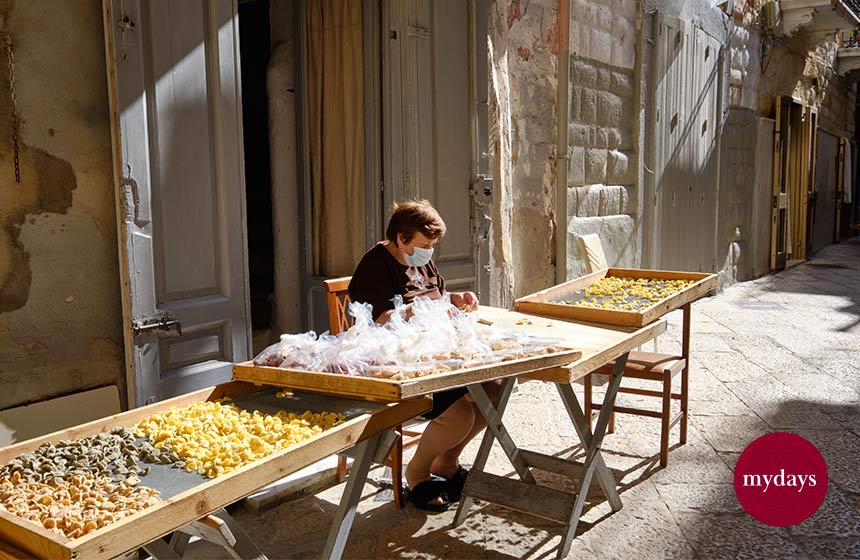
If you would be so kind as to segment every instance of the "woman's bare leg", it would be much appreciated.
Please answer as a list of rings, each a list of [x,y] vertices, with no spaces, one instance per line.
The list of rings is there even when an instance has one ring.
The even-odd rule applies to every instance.
[[[471,437],[476,417],[476,410],[473,403],[469,402],[464,396],[456,401],[438,417],[431,421],[425,429],[415,453],[406,470],[406,476],[408,487],[413,488],[419,483],[430,478],[435,459],[449,450],[464,447]]]
[[[460,443],[440,453],[433,461],[431,465],[431,473],[448,478],[455,474],[460,465],[460,456],[463,450],[474,437],[486,427],[486,423],[471,395],[467,395],[463,398],[470,404],[473,409],[474,419],[472,427]],[[493,381],[481,384],[495,406],[498,404],[498,400],[500,395],[501,383],[496,381]]]
[[[473,409],[475,417],[471,429],[459,444],[439,454],[433,461],[430,469],[432,473],[442,477],[449,478],[455,474],[460,466],[460,456],[463,450],[474,437],[486,427],[486,423],[484,419],[480,414],[474,402],[468,402]]]

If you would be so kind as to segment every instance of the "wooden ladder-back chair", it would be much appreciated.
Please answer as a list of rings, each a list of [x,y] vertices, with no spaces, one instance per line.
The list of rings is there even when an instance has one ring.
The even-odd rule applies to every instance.
[[[351,327],[354,319],[347,312],[350,301],[348,290],[351,277],[342,277],[324,281],[330,325],[330,334],[335,335]],[[404,429],[402,425],[397,425],[396,430],[398,434],[391,454],[385,465],[391,468],[395,504],[399,508],[403,508],[405,504],[405,499],[402,486],[403,470],[402,456],[403,450],[417,445],[423,432],[416,429]],[[339,454],[337,472],[338,480],[342,481],[346,475],[346,457]]]
[[[657,418],[661,419],[660,467],[666,467],[668,460],[670,429],[680,421],[680,443],[685,445],[687,437],[688,403],[689,346],[691,309],[689,303],[682,307],[683,313],[683,345],[682,356],[636,351],[630,351],[623,378],[640,379],[659,382],[663,385],[661,391],[621,386],[618,392],[662,398],[662,406],[660,411],[615,405],[610,420],[608,432],[614,433],[615,413],[622,413]],[[589,273],[608,267],[599,238],[596,234],[580,236],[581,249],[586,258],[587,269]],[[614,361],[597,369],[584,377],[584,405],[586,417],[590,419],[594,410],[598,410],[602,407],[592,401],[592,376],[597,375],[610,376],[613,369]],[[672,392],[672,383],[677,374],[681,374],[681,386],[679,392]],[[673,417],[671,413],[671,403],[673,399],[680,400],[680,412]]]

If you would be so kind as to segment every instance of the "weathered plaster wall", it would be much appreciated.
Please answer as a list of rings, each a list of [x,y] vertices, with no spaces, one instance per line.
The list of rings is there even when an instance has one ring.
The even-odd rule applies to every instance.
[[[491,254],[493,261],[491,303],[506,306],[515,297],[553,285],[555,272],[554,221],[557,73],[556,49],[558,28],[555,0],[509,1],[499,0],[490,4],[488,21],[490,70],[490,148],[493,154],[492,166],[495,180]]]
[[[0,2],[0,30],[12,38],[17,107],[21,122],[20,143],[21,183],[15,183],[12,157],[12,108],[7,53],[0,49],[0,409],[94,386],[120,383],[124,378],[116,231],[101,6],[98,0],[71,2],[29,0]]]
[[[754,110],[733,107],[729,111],[723,130],[721,141],[720,184],[718,203],[717,254],[721,284],[726,284],[751,278],[754,265],[752,255],[754,211],[760,211],[761,217],[769,221],[769,210],[752,204],[756,190],[756,162],[757,116]]]
[[[578,241],[579,236],[591,233],[599,234],[609,264],[615,266],[636,266],[640,256],[636,227],[638,194],[638,135],[640,126],[637,93],[637,53],[639,20],[636,0],[574,0],[571,10],[572,15],[570,41],[571,60],[570,74],[569,171],[567,179],[568,191],[568,277],[577,277],[585,272],[585,263]]]

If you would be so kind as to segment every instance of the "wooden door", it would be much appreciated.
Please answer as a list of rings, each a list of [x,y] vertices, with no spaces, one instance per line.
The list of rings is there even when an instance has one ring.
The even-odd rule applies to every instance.
[[[478,119],[473,94],[486,101],[486,77],[477,77],[477,71],[486,73],[486,62],[473,68],[471,63],[477,42],[486,42],[485,19],[476,18],[468,2],[457,0],[391,0],[383,2],[383,27],[382,124],[384,175],[383,207],[386,212],[382,222],[388,221],[387,211],[393,201],[419,197],[429,199],[439,211],[446,223],[448,230],[434,257],[451,290],[478,290],[481,276],[488,273],[481,264],[482,244],[488,245],[488,235],[478,234],[483,217],[476,207],[487,202],[492,193],[492,185],[476,163],[480,156],[480,145],[486,145],[486,119]],[[475,25],[476,19],[484,22],[484,31]],[[483,37],[473,39],[473,33],[483,33]],[[486,112],[486,103],[480,108]]]
[[[815,177],[816,185],[815,219],[813,233],[813,241],[809,256],[835,242],[836,226],[836,220],[838,209],[837,201],[838,197],[840,170],[839,164],[841,152],[840,148],[841,138],[822,130],[819,135],[817,160]]]
[[[789,190],[788,181],[789,159],[789,140],[791,133],[791,100],[783,96],[779,96],[776,101],[775,108],[773,175],[772,221],[771,228],[771,270],[780,270],[785,268],[787,257],[788,214]]]
[[[806,186],[806,201],[807,205],[805,215],[806,222],[805,227],[806,236],[805,243],[805,256],[812,255],[816,209],[818,197],[815,180],[818,136],[818,117],[817,110],[808,106],[804,108],[805,121],[804,125],[805,141],[803,148],[806,160],[808,164],[805,176]]]
[[[839,140],[839,144],[837,162],[837,174],[835,200],[835,241],[840,241],[841,237],[842,223],[842,211],[844,192],[844,185],[845,155],[846,149],[850,149],[850,146],[846,145],[845,138],[841,137]]]
[[[245,230],[237,8],[235,0],[165,0],[154,2],[131,0],[104,0],[104,12],[118,212],[121,275],[126,335],[126,356],[130,406],[138,406],[230,379],[232,362],[248,359],[250,348]]]

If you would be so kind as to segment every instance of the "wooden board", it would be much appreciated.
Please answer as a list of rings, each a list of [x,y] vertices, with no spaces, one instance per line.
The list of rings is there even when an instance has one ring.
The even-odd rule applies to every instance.
[[[565,345],[578,349],[549,362],[550,355],[507,362],[479,371],[475,369],[454,371],[444,374],[409,380],[395,381],[322,373],[307,372],[255,366],[251,363],[234,364],[234,378],[314,392],[326,393],[384,402],[419,394],[427,394],[446,389],[509,376],[523,376],[529,379],[559,382],[571,382],[659,335],[666,330],[666,321],[657,321],[638,329],[627,327],[586,323],[548,318],[482,305],[477,312],[480,318],[506,330],[565,340]]]
[[[287,475],[429,410],[431,399],[420,398],[378,406],[355,402],[353,409],[367,411],[354,413],[345,422],[299,444],[280,451],[215,479],[201,478],[200,483],[153,506],[77,539],[72,540],[42,528],[36,524],[0,510],[0,540],[38,558],[85,559],[112,558],[132,550],[230,504],[258,489]],[[249,383],[232,382],[205,389],[0,449],[0,463],[4,464],[19,454],[37,449],[42,443],[89,436],[118,426],[130,427],[149,415],[177,406],[229,396],[233,398],[251,397],[261,389]],[[333,409],[344,404],[344,400],[327,397],[307,396],[318,405],[328,399]],[[148,484],[145,475],[141,484]]]
[[[716,274],[636,269],[608,268],[517,299],[514,306],[517,311],[548,317],[634,327],[639,327],[649,324],[669,312],[695,300],[716,288],[717,278]],[[604,277],[631,278],[648,278],[668,280],[694,280],[695,283],[665,299],[655,303],[649,307],[638,311],[617,310],[582,307],[558,302],[570,296],[576,291],[585,289]]]
[[[472,384],[562,365],[575,361],[582,356],[578,349],[559,352],[452,371],[404,380],[393,380],[271,367],[254,365],[251,361],[233,365],[233,379],[306,391],[383,402],[396,401]]]
[[[561,338],[581,350],[581,355],[577,360],[562,366],[527,373],[522,377],[529,379],[562,383],[570,383],[654,338],[666,330],[666,320],[659,320],[638,329],[613,325],[597,324],[540,317],[507,310],[482,306],[478,311],[482,317],[506,329],[524,332],[537,336]],[[529,319],[532,324],[519,324],[524,318]]]

